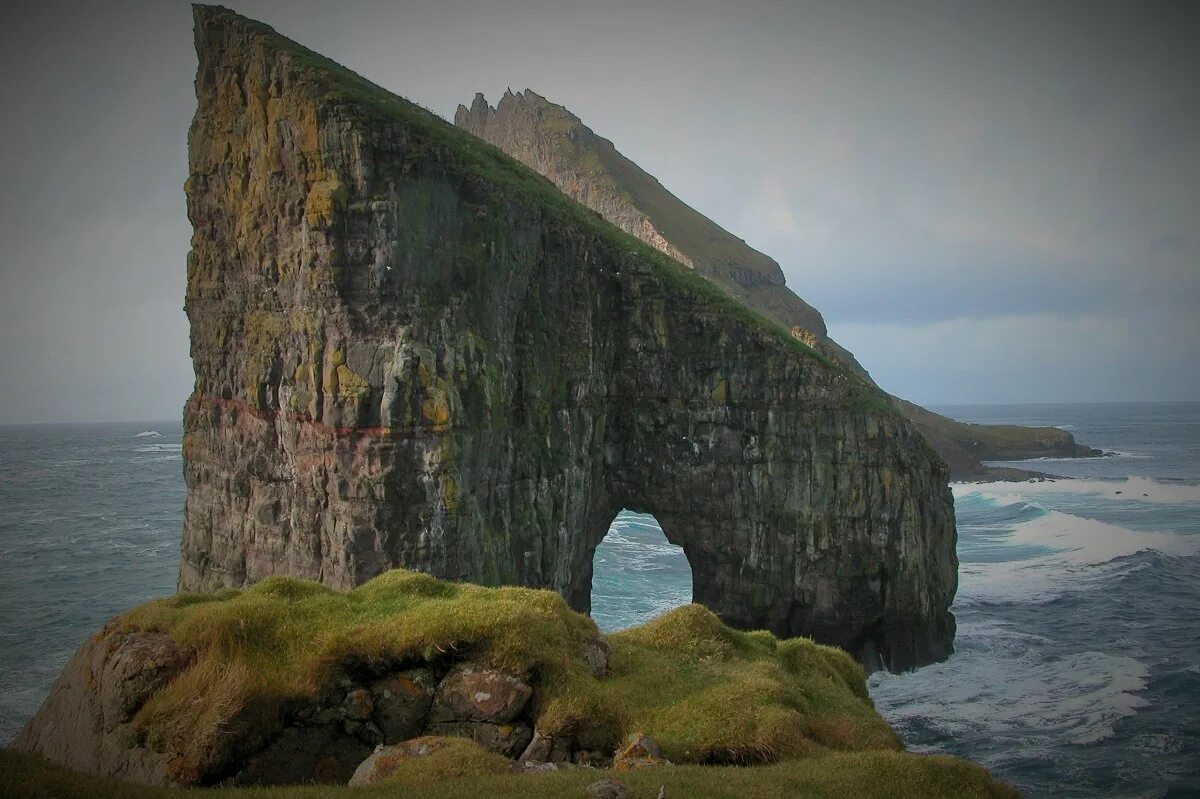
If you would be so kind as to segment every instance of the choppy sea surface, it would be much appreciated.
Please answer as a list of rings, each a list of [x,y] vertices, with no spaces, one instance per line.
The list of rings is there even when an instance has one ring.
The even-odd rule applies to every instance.
[[[936,409],[966,421],[1060,426],[1113,456],[1086,460],[1043,460],[1014,464],[1077,480],[954,486],[961,562],[956,652],[947,662],[902,675],[874,675],[869,683],[875,703],[913,750],[958,755],[984,765],[1031,797],[1178,797],[1200,795],[1200,403],[951,406]],[[138,603],[174,591],[184,495],[179,423],[0,427],[0,741],[8,741],[34,712],[70,653],[106,619]],[[631,626],[691,599],[691,571],[682,551],[668,543],[651,515],[622,512],[596,554],[592,614],[606,631]]]

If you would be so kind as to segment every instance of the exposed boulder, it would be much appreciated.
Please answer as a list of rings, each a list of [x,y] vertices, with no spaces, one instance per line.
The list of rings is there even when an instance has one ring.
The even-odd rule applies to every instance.
[[[235,772],[225,780],[234,785],[273,785],[306,783],[339,784],[347,781],[361,762],[372,750],[372,746],[353,735],[347,734],[337,725],[326,724],[317,726],[289,726],[277,735],[265,748],[246,757],[244,761],[235,765]]]
[[[583,642],[583,660],[593,675],[599,678],[606,676],[609,670],[609,658],[611,649],[608,643],[602,638],[589,638]]]
[[[573,749],[571,737],[565,735],[555,736],[548,736],[535,729],[529,744],[517,759],[521,762],[536,763],[567,763],[573,761]]]
[[[634,768],[661,763],[754,765],[807,758],[814,752],[901,753],[900,741],[871,705],[863,671],[845,652],[801,638],[781,640],[766,631],[738,632],[698,604],[678,608],[644,625],[601,637],[592,619],[572,611],[561,596],[551,591],[442,582],[420,573],[393,570],[343,595],[314,583],[274,577],[242,591],[172,597],[147,603],[114,620],[80,649],[14,747],[73,768],[146,783],[186,786],[239,786],[346,782],[380,743],[403,755],[391,778],[409,786],[465,775],[513,779],[513,774],[569,770],[552,778],[583,792],[587,768]],[[447,721],[432,721],[434,694],[453,696],[478,676],[474,688],[501,686],[510,699],[442,703],[460,710]],[[608,675],[597,679],[585,655],[585,641],[603,638],[613,652]],[[383,731],[452,737],[430,750],[385,738]],[[401,700],[398,727],[385,717],[392,699]],[[106,726],[104,706],[119,709],[115,728]],[[132,652],[147,654],[143,668],[127,667]],[[873,761],[860,760],[855,773],[874,773]],[[148,684],[157,686],[135,710]],[[669,789],[674,769],[661,769]]]
[[[178,646],[168,634],[126,628],[114,620],[85,642],[69,660],[39,710],[12,743],[13,749],[38,752],[48,759],[78,771],[102,773],[151,784],[167,783],[168,757],[136,745],[139,735],[131,720],[150,695],[183,671],[193,654]]]
[[[408,740],[395,744],[378,748],[357,767],[349,780],[350,786],[362,786],[373,785],[386,780],[390,777],[410,759],[427,757],[454,745],[449,739],[432,736],[425,736]]]
[[[430,722],[486,722],[494,725],[510,723],[523,711],[533,693],[532,688],[524,681],[512,675],[472,663],[456,665],[439,684],[430,716]]]

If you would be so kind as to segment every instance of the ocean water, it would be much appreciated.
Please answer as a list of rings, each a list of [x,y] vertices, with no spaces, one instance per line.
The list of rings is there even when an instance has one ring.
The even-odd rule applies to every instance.
[[[1031,797],[1180,797],[1200,795],[1200,404],[968,406],[937,409],[967,421],[1056,425],[1115,455],[1091,460],[1042,460],[1017,464],[1077,480],[954,486],[959,527],[960,587],[954,607],[959,627],[955,653],[948,661],[903,675],[874,675],[869,684],[875,703],[914,751],[954,754],[980,763]],[[0,428],[0,741],[9,739],[36,709],[59,669],[76,646],[111,615],[174,589],[183,500],[179,423]],[[592,614],[606,631],[631,626],[690,599],[692,574],[682,551],[668,543],[652,516],[623,511],[596,553]]]

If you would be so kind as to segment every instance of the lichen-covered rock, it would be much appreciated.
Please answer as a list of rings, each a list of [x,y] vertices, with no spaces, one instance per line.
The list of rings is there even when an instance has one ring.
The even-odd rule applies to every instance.
[[[424,724],[432,704],[437,684],[436,678],[431,669],[421,668],[401,672],[373,683],[371,688],[374,699],[374,717],[386,743],[395,743],[418,735]]]
[[[533,735],[530,725],[522,722],[501,723],[456,721],[450,722],[429,723],[426,728],[426,735],[445,737],[459,737],[469,739],[483,749],[510,758],[516,758],[528,747]]]
[[[524,680],[509,674],[469,662],[456,665],[439,684],[430,716],[431,722],[477,721],[501,724],[514,720],[524,709],[532,695],[532,689]]]
[[[445,737],[427,736],[408,740],[395,744],[378,748],[357,766],[348,782],[349,786],[363,786],[372,785],[385,781],[407,762],[413,759],[427,757],[449,748],[454,743]]]
[[[375,705],[370,691],[361,688],[350,691],[343,700],[343,713],[348,720],[363,722],[370,720],[375,709]]]
[[[555,588],[577,609],[589,609],[593,553],[617,512],[626,507],[653,513],[693,566],[694,598],[732,624],[837,643],[870,663],[902,668],[942,658],[950,651],[957,569],[953,510],[944,465],[876,390],[733,301],[689,270],[603,222],[522,166],[463,132],[254,23],[223,9],[197,7],[198,107],[189,135],[188,210],[194,228],[186,297],[196,381],[185,411],[184,460],[188,490],[179,586],[186,591],[245,585],[277,573],[317,580],[344,590],[397,565],[451,579]]]

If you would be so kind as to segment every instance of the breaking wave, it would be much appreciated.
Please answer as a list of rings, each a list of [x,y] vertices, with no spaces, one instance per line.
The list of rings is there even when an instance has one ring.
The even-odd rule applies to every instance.
[[[1025,481],[995,482],[983,484],[956,483],[952,487],[956,499],[974,494],[1006,504],[1034,496],[1057,495],[1084,495],[1108,500],[1160,504],[1200,504],[1200,484],[1155,479],[1150,477],[1130,476],[1123,479],[1049,479]]]

